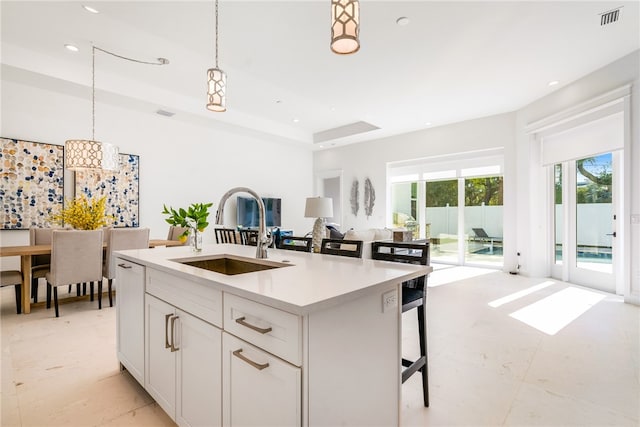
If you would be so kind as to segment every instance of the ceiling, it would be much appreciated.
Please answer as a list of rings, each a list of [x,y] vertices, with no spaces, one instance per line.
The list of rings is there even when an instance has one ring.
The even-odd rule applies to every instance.
[[[219,66],[228,74],[227,113],[208,112],[206,105],[206,70],[214,66],[214,2],[210,1],[1,1],[2,77],[89,98],[91,81],[91,44],[125,56],[148,61],[161,57],[171,60],[167,66],[140,65],[96,52],[96,102],[108,102],[154,114],[160,108],[177,114],[166,120],[181,120],[248,133],[275,140],[292,141],[317,149],[381,138],[444,124],[513,111],[633,51],[640,48],[639,2],[473,1],[361,1],[361,50],[351,55],[336,55],[329,50],[330,24],[330,0],[261,1],[221,0],[219,7]],[[380,128],[340,138],[341,131],[322,132],[363,121]],[[622,6],[619,22],[600,27],[600,13]],[[314,144],[314,134],[329,136],[330,140]],[[396,25],[398,17],[409,17],[409,25]],[[91,5],[101,13],[90,14],[81,5]],[[64,48],[67,43],[80,48],[76,54]]]

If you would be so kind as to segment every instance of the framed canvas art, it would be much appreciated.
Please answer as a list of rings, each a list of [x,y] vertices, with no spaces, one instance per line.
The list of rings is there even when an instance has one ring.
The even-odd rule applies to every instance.
[[[27,229],[31,227],[51,227],[48,217],[54,212],[62,208],[64,200],[64,147],[60,145],[49,144],[8,138],[0,138],[0,186],[1,224],[0,229]]]
[[[106,214],[113,216],[113,227],[139,227],[139,156],[120,153],[120,167],[118,171],[75,171],[75,197],[83,195],[90,199],[106,196]]]

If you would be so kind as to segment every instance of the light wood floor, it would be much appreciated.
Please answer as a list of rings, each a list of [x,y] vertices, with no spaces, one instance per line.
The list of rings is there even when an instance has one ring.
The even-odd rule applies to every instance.
[[[622,303],[621,298],[556,281],[515,276],[490,270],[439,266],[429,279],[429,339],[431,408],[422,408],[419,377],[415,376],[403,385],[402,418],[404,426],[498,426],[640,425],[640,380],[639,373],[640,307]],[[36,309],[29,315],[16,316],[13,287],[0,291],[1,322],[1,426],[161,426],[174,424],[130,376],[119,371],[115,353],[115,308],[97,309],[97,303],[82,301],[61,305],[61,318],[56,319],[52,310]],[[416,318],[411,314],[404,319],[403,345],[407,356],[417,351]]]

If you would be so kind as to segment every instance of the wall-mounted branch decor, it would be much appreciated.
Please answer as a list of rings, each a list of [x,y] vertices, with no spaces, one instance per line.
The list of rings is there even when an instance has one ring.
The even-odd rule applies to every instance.
[[[354,216],[357,216],[357,214],[359,210],[359,183],[357,179],[354,179],[352,183],[350,194],[350,201],[351,211]]]
[[[139,227],[139,155],[120,154],[120,167],[118,171],[107,171],[95,170],[77,171],[75,177],[75,193],[76,197],[83,194],[90,198],[106,196],[106,214],[114,216],[113,227]]]
[[[373,212],[373,209],[375,205],[375,190],[369,178],[366,178],[364,182],[364,206],[365,214],[367,218],[371,216]]]
[[[63,203],[64,193],[64,146],[5,138],[0,138],[0,202],[1,210],[0,229],[27,229],[31,227],[49,227],[48,217],[53,212],[60,209]]]

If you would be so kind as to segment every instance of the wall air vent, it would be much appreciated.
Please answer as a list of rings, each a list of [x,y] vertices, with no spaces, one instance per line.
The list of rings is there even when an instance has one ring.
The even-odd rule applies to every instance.
[[[175,113],[161,109],[156,111],[157,114],[160,115],[168,117],[171,117],[175,115]]]
[[[313,143],[319,143],[336,139],[380,129],[379,127],[363,121],[353,123],[322,131],[313,134]]]
[[[607,11],[599,14],[600,18],[600,26],[603,26],[617,22],[621,17],[621,11],[622,7],[618,7],[618,8]]]

